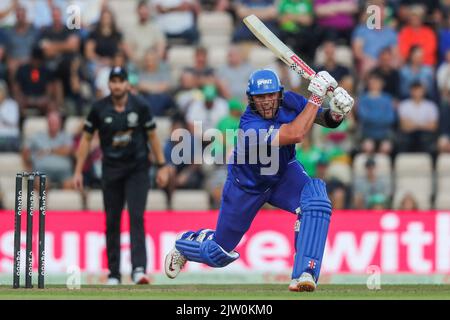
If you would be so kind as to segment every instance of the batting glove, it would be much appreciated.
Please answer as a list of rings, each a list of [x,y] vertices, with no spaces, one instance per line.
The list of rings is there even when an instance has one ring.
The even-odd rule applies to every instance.
[[[328,91],[333,91],[338,85],[336,80],[326,71],[321,71],[316,74],[309,84],[308,89],[312,94],[310,101],[317,105],[321,105]]]
[[[349,95],[345,89],[338,87],[333,91],[333,97],[330,101],[330,108],[331,114],[334,119],[341,119],[349,113],[353,107],[354,103],[354,99]]]

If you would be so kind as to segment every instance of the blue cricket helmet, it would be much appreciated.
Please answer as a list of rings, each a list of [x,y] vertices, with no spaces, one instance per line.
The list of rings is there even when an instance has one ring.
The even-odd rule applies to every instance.
[[[249,102],[252,111],[257,112],[252,96],[256,95],[280,92],[278,103],[278,107],[274,110],[273,117],[275,116],[281,106],[283,98],[283,92],[284,88],[281,84],[281,82],[277,74],[273,70],[267,69],[261,69],[255,71],[250,75],[246,92]]]
[[[273,71],[269,69],[261,69],[253,72],[249,77],[247,91],[246,90],[247,95],[254,95],[272,93],[276,92],[280,92],[284,89],[277,74]]]

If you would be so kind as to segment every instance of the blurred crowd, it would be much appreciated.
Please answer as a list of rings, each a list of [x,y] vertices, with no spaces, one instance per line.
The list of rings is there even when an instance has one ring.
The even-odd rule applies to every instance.
[[[171,130],[186,129],[193,135],[192,149],[198,142],[204,149],[210,142],[194,135],[194,121],[201,121],[203,130],[215,128],[223,132],[238,128],[240,116],[246,105],[246,82],[254,67],[247,53],[259,43],[241,21],[248,14],[256,14],[288,45],[316,70],[326,70],[355,98],[356,104],[351,116],[337,129],[332,130],[316,126],[309,137],[298,147],[297,159],[303,163],[308,174],[326,179],[335,208],[388,208],[392,206],[393,191],[385,177],[375,174],[375,154],[383,154],[393,161],[398,153],[419,152],[430,154],[434,160],[440,154],[450,152],[450,0],[419,1],[411,0],[187,0],[119,0],[134,3],[133,16],[127,17],[126,28],[119,25],[118,0],[7,0],[0,3],[0,152],[22,152],[25,170],[47,171],[53,187],[70,189],[74,155],[81,131],[72,136],[63,130],[65,118],[86,115],[93,101],[108,95],[108,75],[113,65],[127,67],[132,92],[142,95],[149,103],[156,118],[170,120]],[[173,164],[171,184],[166,190],[170,207],[171,196],[176,189],[206,189],[210,195],[212,208],[218,207],[226,174],[225,165]],[[205,45],[198,27],[199,16],[209,13],[221,13],[231,18],[232,28],[224,65],[210,65],[210,46]],[[85,184],[93,189],[99,187],[101,153],[97,141],[85,168]],[[195,49],[191,66],[174,71],[168,57],[171,50],[180,46],[189,46]],[[336,175],[328,170],[334,163],[352,168],[354,156],[366,153],[365,174],[357,178],[344,177],[339,169]],[[278,63],[274,63],[286,88],[307,95],[305,82]],[[47,117],[48,130],[24,139],[23,124],[28,117]],[[214,150],[227,156],[235,142],[233,138],[212,142]],[[403,209],[418,208],[413,195],[407,193],[401,203]],[[167,160],[176,143],[169,140],[164,141]],[[79,17],[68,9],[72,5],[77,5],[81,13]]]

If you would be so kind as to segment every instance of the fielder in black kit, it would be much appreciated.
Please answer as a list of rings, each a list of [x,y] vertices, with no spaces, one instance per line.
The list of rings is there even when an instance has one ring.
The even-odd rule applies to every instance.
[[[146,274],[146,254],[144,224],[144,214],[148,190],[150,185],[149,176],[149,170],[150,164],[148,143],[150,145],[156,164],[159,168],[156,178],[156,183],[163,188],[168,182],[169,173],[161,146],[155,130],[156,126],[149,107],[143,99],[129,92],[127,72],[122,67],[114,67],[110,73],[109,80],[110,95],[95,102],[85,122],[83,135],[78,150],[74,178],[74,184],[77,189],[82,189],[83,185],[82,169],[90,148],[91,139],[97,130],[103,154],[102,177],[103,201],[106,214],[106,245],[109,271],[108,284],[113,285],[121,283],[120,265],[120,224],[122,212],[126,201],[128,206],[130,221],[130,234],[132,273],[132,281],[137,284],[148,284],[149,280]]]

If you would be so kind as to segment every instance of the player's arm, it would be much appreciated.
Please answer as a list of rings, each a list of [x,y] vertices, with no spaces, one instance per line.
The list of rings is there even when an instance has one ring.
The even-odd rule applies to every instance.
[[[337,88],[337,81],[326,71],[322,71],[317,73],[308,86],[308,90],[312,93],[305,107],[292,122],[282,125],[278,131],[278,133],[272,141],[272,145],[276,145],[280,146],[301,143],[310,130],[316,119],[317,114],[325,96],[330,88]]]
[[[163,188],[167,186],[170,173],[170,167],[167,165],[163,150],[159,139],[155,129],[148,131],[148,141],[151,147],[151,149],[155,157],[158,168],[159,168],[156,177],[156,181],[159,187]]]
[[[77,151],[76,156],[76,162],[74,175],[73,180],[74,187],[79,190],[82,190],[83,186],[83,180],[82,173],[85,162],[90,150],[90,146],[92,139],[92,134],[85,131],[82,135]]]
[[[294,144],[302,142],[314,123],[319,107],[319,106],[310,101],[309,101],[303,110],[292,122],[282,125],[278,131],[277,137],[272,140],[272,145],[279,146]]]

